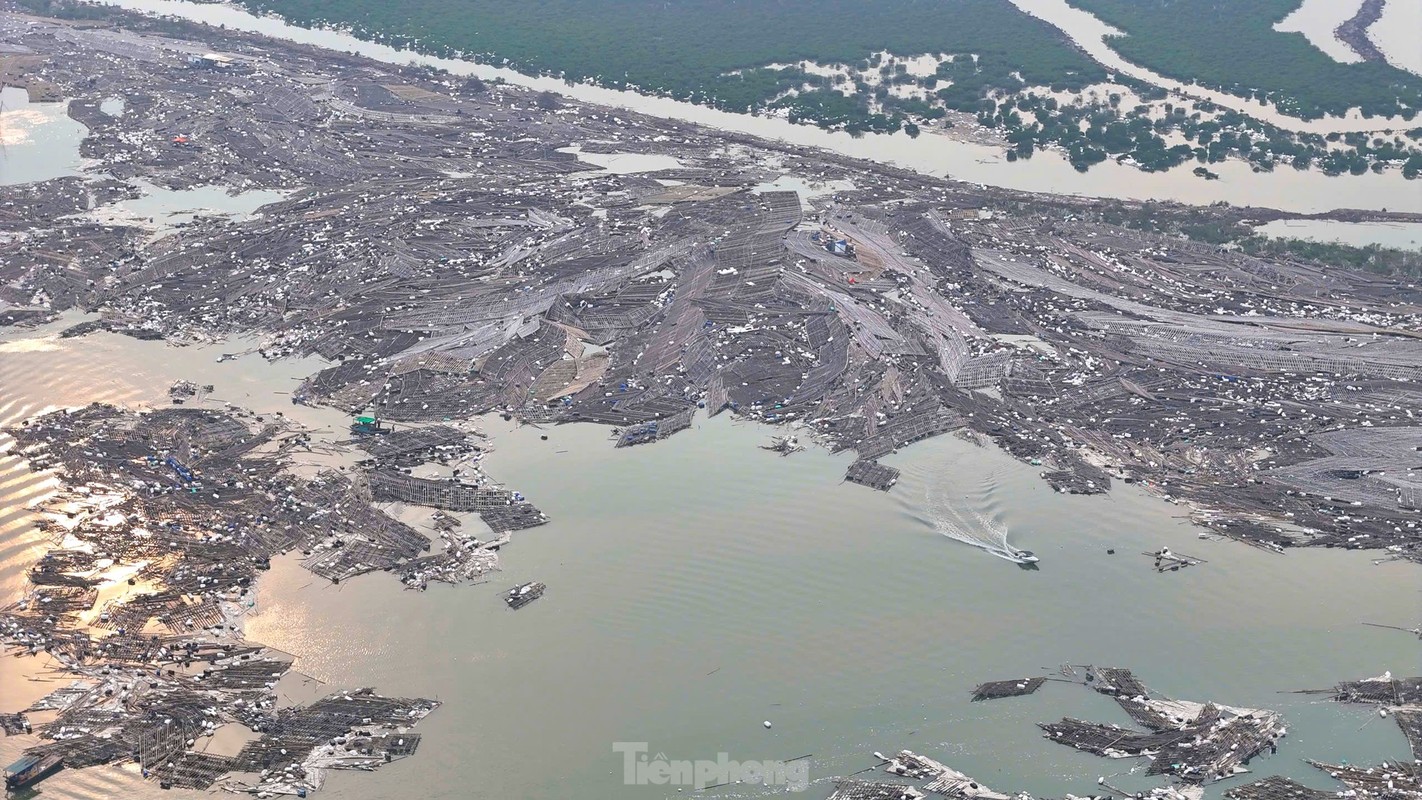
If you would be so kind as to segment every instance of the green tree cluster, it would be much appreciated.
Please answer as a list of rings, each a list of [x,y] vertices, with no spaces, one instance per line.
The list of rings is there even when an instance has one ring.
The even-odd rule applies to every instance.
[[[295,23],[348,25],[365,37],[445,55],[467,54],[533,74],[549,74],[616,87],[631,87],[737,111],[752,111],[779,102],[797,119],[856,130],[898,130],[911,110],[884,90],[872,105],[873,92],[861,91],[852,98],[834,98],[827,79],[794,69],[767,66],[802,62],[858,64],[867,70],[883,70],[886,83],[920,83],[902,64],[886,65],[874,54],[884,50],[903,56],[944,53],[960,55],[928,84],[952,79],[950,107],[971,107],[992,91],[1013,92],[1025,86],[1080,87],[1106,78],[1105,71],[1072,46],[1056,29],[1021,12],[1006,0],[818,0],[796,3],[774,0],[446,0],[240,0],[255,12],[274,12]],[[790,98],[785,93],[808,84],[812,90]]]
[[[1422,106],[1422,78],[1384,63],[1368,62],[1349,64],[1339,63],[1309,43],[1302,34],[1278,32],[1272,27],[1299,7],[1299,0],[1067,0],[1072,5],[1087,11],[1127,34],[1109,39],[1109,45],[1129,61],[1176,79],[1275,103],[1286,113],[1308,119],[1341,114],[1357,106],[1365,116],[1402,116],[1410,120]]]

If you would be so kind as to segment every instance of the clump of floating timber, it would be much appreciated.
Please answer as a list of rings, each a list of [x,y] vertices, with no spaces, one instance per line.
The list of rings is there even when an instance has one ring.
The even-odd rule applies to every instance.
[[[978,685],[974,690],[972,699],[974,702],[986,700],[1029,695],[1035,693],[1045,682],[1045,677],[1034,677],[1015,680],[1008,680],[989,682]]]
[[[200,386],[192,381],[180,380],[169,386],[169,397],[176,406],[191,401],[198,402],[206,395],[213,391],[213,385],[206,385]]]
[[[921,800],[930,796],[954,798],[958,800],[1032,800],[1031,795],[1021,792],[1011,796],[992,790],[971,777],[931,758],[920,755],[908,750],[902,750],[890,758],[877,752],[873,754],[879,761],[878,765],[862,771],[878,768],[889,774],[915,783],[864,780],[853,776],[835,780],[835,790],[828,800]],[[1150,800],[1201,800],[1196,796],[1173,789],[1161,789],[1150,792]],[[1065,800],[1101,800],[1095,797],[1080,797],[1068,794]]]
[[[651,420],[626,427],[617,432],[615,446],[620,448],[659,441],[690,427],[695,409],[688,407],[667,418]]]
[[[528,582],[514,587],[508,591],[505,597],[505,601],[510,608],[517,609],[524,607],[542,596],[546,588],[546,584],[539,582]]]
[[[1422,764],[1386,763],[1376,766],[1364,766],[1341,764],[1331,764],[1309,759],[1309,764],[1328,773],[1332,777],[1347,786],[1353,797],[1363,800],[1416,800],[1422,797]]]
[[[1167,699],[1154,694],[1127,669],[1115,668],[1089,669],[1085,682],[1100,693],[1110,695],[1143,730],[1066,718],[1057,723],[1039,725],[1050,739],[1077,749],[1112,758],[1148,757],[1147,775],[1169,774],[1184,782],[1198,784],[1215,782],[1245,771],[1251,759],[1266,751],[1277,751],[1277,741],[1287,733],[1280,715],[1272,711]]]
[[[1226,791],[1224,797],[1228,800],[1335,800],[1340,797],[1352,800],[1415,800],[1422,796],[1422,768],[1415,764],[1386,763],[1373,767],[1331,764],[1310,759],[1309,764],[1323,771],[1347,787],[1346,791],[1329,791],[1310,788],[1290,779],[1274,776]]]
[[[777,453],[784,457],[804,450],[803,446],[799,444],[798,438],[794,436],[778,436],[773,438],[770,444],[766,445],[760,445],[761,449]]]
[[[25,596],[0,610],[0,644],[15,655],[48,654],[73,681],[22,712],[0,716],[5,732],[35,732],[46,742],[28,749],[7,778],[16,785],[32,783],[55,769],[132,761],[162,786],[207,789],[232,773],[256,773],[255,783],[226,778],[226,787],[258,793],[303,793],[320,787],[325,769],[370,769],[414,753],[421,738],[409,729],[438,706],[436,701],[382,697],[370,689],[336,692],[308,706],[279,709],[275,686],[292,668],[292,657],[244,639],[244,620],[257,606],[253,583],[276,556],[299,551],[306,569],[336,582],[379,569],[423,585],[424,580],[461,581],[496,566],[496,554],[485,548],[452,546],[432,556],[430,539],[377,509],[357,483],[333,470],[302,478],[287,468],[289,451],[305,446],[305,434],[286,423],[224,411],[182,407],[136,413],[98,404],[74,411],[48,414],[9,431],[33,469],[50,471],[59,482],[58,492],[40,508],[40,527],[60,543],[32,566]],[[230,758],[195,751],[195,742],[232,722],[261,735]],[[419,440],[426,449],[450,443],[447,433],[437,432]],[[32,725],[26,713],[57,712],[52,722]],[[407,457],[413,445],[384,450],[386,459]],[[101,588],[119,595],[97,606]]]
[[[835,781],[835,790],[827,800],[922,800],[927,796],[924,792],[913,786],[897,783],[870,781],[851,778],[843,778]]]
[[[926,790],[944,796],[974,800],[1008,800],[1008,796],[991,790],[964,774],[935,760],[907,750],[902,750],[893,757],[888,759],[883,768],[888,773],[922,782]]]
[[[1154,559],[1154,569],[1160,573],[1168,571],[1175,572],[1181,569],[1202,564],[1207,562],[1202,559],[1173,552],[1167,547],[1163,547],[1159,550],[1154,552],[1147,552],[1142,554]]]
[[[370,455],[369,465],[405,468],[424,464],[433,461],[444,464],[465,459],[480,449],[469,442],[469,435],[464,431],[448,425],[432,425],[424,427],[410,427],[391,431],[380,436],[364,436],[353,429],[357,436],[353,443]]]
[[[1391,716],[1408,741],[1414,759],[1422,759],[1422,677],[1393,678],[1389,672],[1378,677],[1340,682],[1332,691],[1333,699],[1339,702],[1379,706],[1378,713],[1383,716]]]
[[[397,501],[449,511],[476,512],[497,533],[533,527],[547,523],[547,517],[525,501],[521,493],[462,482],[456,479],[435,479],[419,478],[389,470],[373,470],[367,476],[373,498],[384,501]]]
[[[1223,796],[1231,800],[1336,800],[1337,796],[1335,792],[1309,788],[1295,781],[1279,776],[1272,776],[1226,791]]]
[[[901,783],[878,781],[870,781],[849,777],[835,780],[835,791],[827,800],[923,800],[929,797],[933,784],[922,787]],[[1118,794],[1131,796],[1139,800],[1202,800],[1197,787],[1159,787],[1145,792],[1130,793],[1122,792]],[[1066,794],[1063,800],[1109,800],[1113,795],[1098,796]],[[938,793],[942,796],[958,797],[962,800],[983,795]],[[1012,796],[1018,800],[1033,800],[1032,796],[1024,791]]]
[[[897,481],[900,475],[899,470],[880,464],[876,461],[860,459],[854,462],[848,469],[845,476],[846,481],[862,485],[882,491],[888,491]]]
[[[1152,691],[1127,668],[1087,667],[1083,677],[1070,667],[1062,667],[1062,676],[1114,699],[1143,730],[1065,719],[1058,723],[1040,725],[1051,739],[1095,754],[1117,758],[1149,758],[1148,775],[1170,775],[1174,784],[1136,792],[1121,790],[1100,777],[1096,782],[1114,795],[1143,800],[1202,800],[1206,784],[1244,773],[1253,757],[1277,750],[1277,741],[1287,733],[1277,712],[1167,699]],[[1414,763],[1384,762],[1376,767],[1307,761],[1347,787],[1346,791],[1315,790],[1287,778],[1272,776],[1225,791],[1226,800],[1328,800],[1339,797],[1360,800],[1422,800],[1422,754],[1415,733],[1422,718],[1415,703],[1422,694],[1422,678],[1396,679],[1387,676],[1339,683],[1330,693],[1339,701],[1382,705],[1393,710],[1414,749]],[[874,753],[879,763],[836,781],[830,800],[921,800],[931,795],[968,800],[1033,800],[1029,793],[1003,794],[938,761],[904,749],[892,757]],[[974,701],[1030,694],[1039,689],[1046,677],[987,682],[974,688]],[[879,768],[901,781],[865,780],[859,775]],[[1098,800],[1067,794],[1065,800]]]
[[[1413,706],[1422,706],[1422,677],[1403,678],[1395,679],[1389,673],[1373,678],[1341,682],[1336,686],[1335,701],[1351,703],[1367,703],[1398,707]]]
[[[382,424],[374,417],[358,417],[351,430],[356,437],[349,442],[370,456],[357,462],[363,471],[358,477],[375,501],[413,504],[436,509],[432,522],[444,546],[441,551],[409,560],[400,572],[407,587],[424,590],[430,581],[446,582],[475,581],[498,566],[498,550],[510,541],[512,532],[544,524],[549,519],[518,492],[504,489],[478,467],[485,450],[474,435],[451,425],[410,426],[399,428]],[[463,521],[449,511],[475,513],[498,537],[486,541],[463,529]],[[412,469],[426,465],[446,469],[451,474],[443,478],[413,477]],[[379,427],[379,435],[368,433],[373,427]]]

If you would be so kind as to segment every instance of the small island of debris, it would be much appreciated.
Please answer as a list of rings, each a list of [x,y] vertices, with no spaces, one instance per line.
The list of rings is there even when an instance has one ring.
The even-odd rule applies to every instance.
[[[431,540],[374,507],[363,475],[348,476],[329,469],[306,479],[287,469],[290,452],[306,446],[307,436],[290,424],[236,413],[177,406],[138,414],[103,404],[54,413],[8,431],[33,469],[50,471],[61,486],[40,509],[42,526],[60,543],[30,568],[26,596],[0,610],[0,642],[14,654],[48,655],[71,683],[19,713],[0,707],[6,733],[33,731],[48,742],[29,749],[11,777],[15,785],[32,784],[60,766],[74,768],[131,761],[162,786],[207,789],[219,783],[243,791],[292,794],[319,789],[325,769],[372,769],[415,752],[421,737],[410,728],[439,705],[433,700],[382,697],[369,689],[338,691],[305,707],[279,707],[276,685],[292,668],[292,657],[245,639],[242,624],[257,604],[254,583],[275,557],[300,552],[305,568],[336,583],[376,569],[396,574],[409,585],[469,580],[497,566],[497,553],[472,538],[447,534],[444,551],[430,555]],[[371,454],[369,470],[467,447],[464,436],[442,430],[361,443]],[[487,488],[500,502],[475,508],[506,534],[525,519],[543,519],[509,492]],[[260,735],[231,757],[199,753],[194,744],[225,724],[239,724]],[[101,588],[125,586],[133,588],[95,608]],[[58,712],[53,721],[31,726],[27,713]]]

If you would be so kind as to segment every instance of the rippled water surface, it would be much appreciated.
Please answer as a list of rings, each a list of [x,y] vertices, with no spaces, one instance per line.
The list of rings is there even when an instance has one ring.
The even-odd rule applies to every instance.
[[[1278,754],[1253,764],[1328,789],[1331,781],[1300,762],[1304,757],[1374,761],[1408,755],[1402,735],[1373,713],[1281,691],[1328,686],[1340,679],[1416,669],[1417,642],[1407,634],[1361,626],[1360,621],[1415,626],[1418,599],[1415,565],[1377,564],[1361,553],[1301,551],[1278,557],[1234,542],[1201,540],[1180,509],[1122,485],[1103,499],[1054,495],[1031,467],[949,435],[916,445],[889,459],[905,475],[888,495],[840,482],[850,457],[811,450],[785,458],[758,449],[774,431],[721,416],[656,445],[614,451],[605,428],[581,425],[542,430],[485,419],[496,448],[487,469],[550,513],[552,524],[518,533],[490,584],[409,592],[384,573],[329,587],[290,561],[279,561],[259,585],[260,614],[248,625],[251,638],[299,655],[297,669],[325,685],[292,676],[281,689],[294,702],[331,687],[375,686],[384,693],[438,697],[447,704],[421,726],[426,736],[417,755],[374,774],[334,774],[324,795],[331,798],[664,797],[678,794],[664,787],[624,787],[615,741],[644,741],[671,758],[785,759],[810,753],[811,798],[829,794],[829,778],[872,766],[871,752],[909,748],[947,761],[999,790],[1055,795],[1090,792],[1098,775],[1124,773],[1132,763],[1095,758],[1046,741],[1034,725],[1068,715],[1126,724],[1113,702],[1066,683],[1049,683],[1034,697],[969,704],[969,689],[980,681],[1039,674],[1068,662],[1129,665],[1151,686],[1176,697],[1275,708],[1286,716],[1290,732]],[[217,355],[251,348],[245,341],[184,348],[102,334],[64,341],[53,335],[71,320],[37,330],[0,331],[0,423],[11,425],[49,408],[101,400],[135,406],[166,403],[166,387],[179,377],[214,384],[213,398],[267,412],[284,411],[333,436],[341,415],[291,406],[285,393],[319,362],[265,362],[253,354],[219,365]],[[0,590],[13,599],[29,563],[44,551],[25,510],[49,485],[12,455],[0,455]],[[43,798],[174,797],[117,768],[62,773],[43,784]],[[978,522],[1041,556],[1041,570],[1027,571],[946,535],[949,520]],[[5,711],[55,688],[40,661],[0,658]],[[547,582],[547,595],[518,613],[503,608],[497,593],[527,579]],[[1164,546],[1209,562],[1178,573],[1156,574],[1144,552]],[[0,760],[14,755],[28,739],[0,738]],[[751,788],[731,786],[705,796],[759,796]],[[1116,786],[1150,785],[1138,776],[1118,775]]]

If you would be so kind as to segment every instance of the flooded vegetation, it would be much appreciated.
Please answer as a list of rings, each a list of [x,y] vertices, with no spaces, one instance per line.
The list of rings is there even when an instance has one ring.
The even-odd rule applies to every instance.
[[[854,0],[832,0],[818,5],[811,21],[799,7],[758,1],[733,7],[715,3],[668,4],[642,1],[609,5],[588,0],[557,0],[533,10],[495,2],[452,2],[425,0],[397,9],[375,2],[249,2],[254,11],[278,13],[295,24],[348,27],[363,37],[444,56],[481,55],[532,74],[547,74],[624,89],[641,89],[745,113],[777,102],[807,121],[859,131],[899,129],[905,117],[903,109],[879,114],[860,101],[850,103],[829,78],[788,63],[804,59],[862,65],[863,70],[879,70],[878,49],[910,55],[944,52],[972,66],[950,83],[954,105],[973,105],[990,90],[1013,91],[1024,85],[1074,89],[1105,78],[1105,71],[1061,39],[1051,27],[1022,14],[1005,0],[954,0],[948,3],[890,0],[868,15]]]
[[[1108,40],[1125,58],[1179,80],[1192,80],[1242,96],[1253,96],[1274,103],[1281,112],[1307,120],[1329,115],[1340,116],[1357,107],[1365,117],[1401,117],[1405,125],[1422,105],[1422,79],[1361,52],[1359,63],[1339,63],[1300,38],[1280,34],[1272,27],[1297,9],[1298,0],[1267,0],[1244,4],[1217,5],[1201,0],[1147,5],[1121,0],[1071,0],[1072,4],[1091,13],[1124,34]],[[1367,15],[1382,9],[1379,0],[1366,0],[1356,13]],[[1364,30],[1374,19],[1359,22]]]
[[[1258,91],[1279,113],[1272,118],[1218,97],[1201,97],[1175,81],[1136,74],[1033,16],[1048,10],[1027,2],[1020,10],[1006,0],[906,1],[865,18],[851,1],[820,6],[816,25],[806,25],[798,11],[772,3],[742,5],[621,3],[610,12],[598,4],[562,0],[535,14],[501,3],[429,1],[394,9],[378,3],[310,2],[246,3],[302,26],[333,26],[365,39],[446,59],[473,58],[528,74],[705,104],[724,111],[780,114],[792,121],[856,135],[902,132],[916,138],[924,129],[938,128],[959,137],[960,115],[998,133],[1010,145],[1004,158],[1028,159],[1044,147],[1061,151],[1078,172],[1110,159],[1133,168],[1159,172],[1185,164],[1239,158],[1256,170],[1321,169],[1327,175],[1398,170],[1413,179],[1422,171],[1422,151],[1403,118],[1383,127],[1291,128],[1286,119],[1348,114],[1351,106],[1321,110],[1288,96]],[[1382,63],[1402,89],[1376,75],[1368,75],[1369,87],[1390,97],[1405,88],[1413,77]],[[1265,26],[1260,36],[1270,44],[1287,49],[1294,39]],[[1106,85],[1112,101],[1089,102],[1082,95],[1088,87]],[[621,38],[632,25],[653,30],[646,37]],[[1363,110],[1368,117],[1393,115],[1364,100]],[[1315,76],[1332,87],[1340,76]],[[932,70],[921,69],[924,55],[935,62]],[[1071,9],[1048,20],[1072,19]],[[1139,97],[1122,106],[1124,93]]]
[[[951,136],[910,136],[906,133],[853,135],[794,124],[783,118],[727,112],[670,98],[534,76],[465,59],[436,57],[365,40],[336,30],[298,27],[272,17],[258,17],[231,6],[170,0],[110,0],[127,8],[149,14],[167,15],[361,55],[398,66],[416,63],[485,81],[502,81],[601,105],[807,146],[937,175],[1028,191],[1177,201],[1205,205],[1219,201],[1312,213],[1341,207],[1422,211],[1422,197],[1398,170],[1357,175],[1344,172],[1342,181],[1315,171],[1285,169],[1261,172],[1243,161],[1227,159],[1209,167],[1221,179],[1209,182],[1196,177],[1188,164],[1162,172],[1146,173],[1108,158],[1083,175],[1063,155],[1052,149],[1035,151],[1031,160],[1007,161],[1002,144],[982,145],[974,132],[963,136],[955,126]],[[937,132],[936,126],[924,126],[924,132]]]

